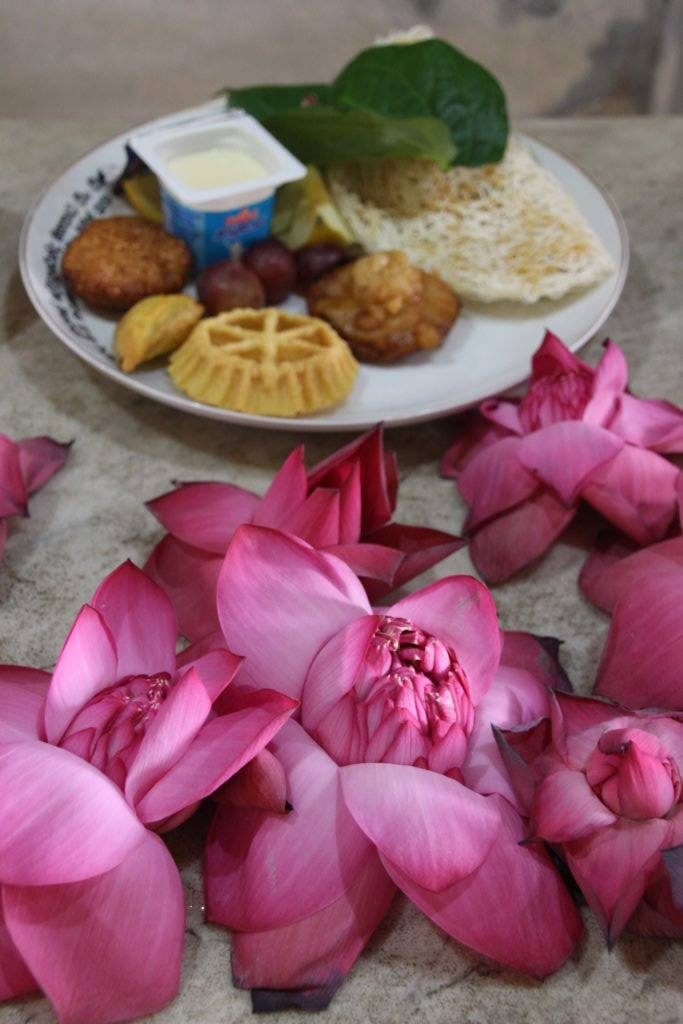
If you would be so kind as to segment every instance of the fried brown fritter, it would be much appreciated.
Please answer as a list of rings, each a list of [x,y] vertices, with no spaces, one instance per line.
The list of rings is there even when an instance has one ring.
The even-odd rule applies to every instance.
[[[311,314],[326,320],[346,339],[358,359],[375,363],[388,363],[419,350],[438,347],[457,317],[460,306],[459,299],[448,285],[435,275],[424,272],[412,266],[403,252],[388,251],[371,254],[335,269],[313,284],[306,295]]]
[[[148,295],[179,292],[187,279],[191,263],[190,251],[183,241],[170,235],[159,225],[138,217],[111,217],[92,221],[67,247],[62,260],[62,271],[71,291],[90,305],[98,309],[125,310]]]

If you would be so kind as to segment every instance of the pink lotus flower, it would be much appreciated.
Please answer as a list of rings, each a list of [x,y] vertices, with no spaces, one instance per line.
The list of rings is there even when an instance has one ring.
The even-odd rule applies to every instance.
[[[600,700],[556,693],[550,717],[504,734],[501,746],[520,795],[530,812],[532,837],[557,845],[612,945],[637,909],[649,932],[683,935],[683,909],[675,907],[663,852],[683,843],[683,804],[681,782],[683,763],[683,721],[660,712],[634,712]],[[657,928],[657,914],[666,923]]]
[[[658,707],[683,711],[683,680],[681,669],[683,662],[683,536],[679,535],[638,551],[619,540],[603,544],[592,552],[583,567],[579,581],[584,594],[599,607],[611,613],[612,621],[596,678],[595,692],[634,708]]]
[[[63,465],[69,452],[70,444],[61,444],[45,436],[29,438],[17,442],[0,433],[0,559],[2,556],[7,535],[7,518],[14,516],[28,516],[28,497],[43,486]]]
[[[291,452],[263,498],[229,483],[189,483],[148,503],[148,507],[169,533],[154,549],[145,569],[170,595],[177,610],[182,632],[191,639],[218,629],[215,593],[216,583],[225,552],[237,526],[248,523],[285,530],[343,559],[362,579],[371,598],[382,597],[463,546],[461,538],[436,530],[390,522],[396,503],[398,483],[395,453],[384,452],[382,427],[378,427],[335,452],[307,474],[305,469],[303,444]]]
[[[184,932],[183,892],[178,871],[158,832],[184,820],[204,797],[213,792],[266,745],[297,705],[289,699],[266,689],[245,694],[229,686],[241,659],[207,641],[189,648],[176,658],[176,621],[168,599],[142,572],[127,562],[104,580],[90,603],[82,608],[64,644],[52,675],[28,668],[0,667],[0,868],[0,998],[7,999],[38,988],[49,998],[63,1024],[106,1024],[155,1012],[177,993]]]
[[[582,924],[546,853],[518,845],[527,832],[496,747],[490,723],[510,724],[547,714],[547,684],[562,682],[554,661],[544,645],[527,634],[500,634],[493,600],[484,586],[469,576],[443,578],[382,611],[372,611],[362,584],[345,563],[293,537],[267,529],[244,526],[231,542],[218,583],[218,610],[224,635],[246,657],[239,676],[245,686],[276,685],[301,702],[301,722],[289,721],[268,747],[283,770],[279,779],[264,765],[260,800],[222,803],[216,814],[207,843],[205,881],[208,919],[233,929],[233,975],[237,986],[261,990],[297,990],[283,1000],[316,1007],[327,1002],[386,913],[397,886],[441,928],[473,949],[521,971],[542,977],[559,967],[572,950]],[[254,996],[256,1006],[280,1006],[284,997],[261,992]],[[292,810],[284,814],[273,813],[286,799]]]
[[[563,532],[583,499],[641,546],[663,539],[675,515],[678,470],[658,452],[683,452],[683,411],[665,401],[637,399],[627,391],[627,365],[622,351],[609,340],[595,370],[572,354],[557,337],[548,332],[533,358],[531,384],[521,401],[487,400],[465,420],[459,437],[443,458],[442,473],[457,479],[458,488],[469,509],[466,523],[472,560],[485,580],[500,583],[544,553]]]

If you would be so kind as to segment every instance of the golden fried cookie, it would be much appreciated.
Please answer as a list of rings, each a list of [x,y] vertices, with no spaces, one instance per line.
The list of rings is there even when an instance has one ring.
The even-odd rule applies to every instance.
[[[189,296],[184,294],[150,296],[141,300],[128,310],[117,325],[115,333],[115,352],[123,372],[132,372],[139,364],[176,349],[185,341],[193,328],[203,315],[204,307]]]
[[[79,236],[69,243],[62,260],[62,271],[71,291],[94,308],[113,310],[125,310],[146,296],[180,291],[188,277],[191,261],[189,249],[183,241],[170,235],[159,225],[139,217],[114,217],[91,221]]]
[[[287,417],[311,413],[343,401],[352,389],[358,367],[347,345],[329,325],[321,320],[271,307],[261,309],[236,309],[199,322],[185,343],[170,357],[169,372],[176,385],[197,401],[253,414]]]
[[[313,284],[307,293],[309,309],[312,314],[328,321],[349,343],[358,359],[376,363],[389,363],[416,351],[439,346],[459,313],[460,303],[452,289],[436,276],[419,270],[411,265],[403,252],[389,251],[371,254],[335,269]]]

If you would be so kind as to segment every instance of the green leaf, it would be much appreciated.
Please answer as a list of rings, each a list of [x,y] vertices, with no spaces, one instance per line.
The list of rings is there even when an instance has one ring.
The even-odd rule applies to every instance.
[[[448,130],[444,123],[433,117],[405,118],[391,118],[366,110],[346,110],[320,105],[286,111],[262,118],[263,125],[303,162],[321,165],[337,162],[355,162],[384,157],[423,159],[433,160],[443,167],[449,166],[456,153]]]
[[[443,166],[453,163],[474,166],[501,160],[509,134],[505,98],[500,85],[490,73],[443,40],[431,39],[412,44],[375,46],[361,52],[344,68],[333,83],[251,87],[228,92],[229,105],[245,109],[267,127],[283,144],[303,160],[317,164],[388,157],[431,158]]]
[[[226,90],[229,106],[242,108],[258,120],[262,121],[266,118],[284,111],[300,108],[304,109],[313,104],[324,103],[329,99],[330,85],[319,84],[287,85],[269,85],[249,87],[240,89]]]
[[[367,109],[391,117],[438,117],[447,125],[457,152],[457,163],[470,166],[501,160],[507,142],[508,124],[504,94],[496,79],[479,64],[471,60],[443,40],[430,39],[413,44],[377,46],[364,50],[345,67],[333,84],[331,92],[335,104],[359,109]]]

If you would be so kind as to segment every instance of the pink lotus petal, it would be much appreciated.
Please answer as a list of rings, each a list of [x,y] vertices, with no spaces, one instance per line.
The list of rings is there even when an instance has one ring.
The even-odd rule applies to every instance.
[[[664,713],[651,716],[645,713],[636,720],[630,722],[630,726],[638,729],[642,729],[654,736],[679,766],[683,763],[683,721],[680,715],[670,716]],[[683,802],[679,807],[683,806]]]
[[[211,640],[212,648],[202,654],[200,642],[189,645],[177,660],[177,668],[191,669],[195,670],[208,694],[212,703],[216,701],[233,679],[243,660],[217,644],[222,643],[222,635],[218,634],[217,638]]]
[[[337,632],[318,652],[309,668],[303,688],[301,721],[306,730],[314,735],[316,730],[337,702],[345,698],[356,682],[359,674],[365,667],[365,659],[368,647],[380,622],[380,616],[368,615],[356,619]],[[344,744],[344,737],[339,736],[339,743]]]
[[[488,854],[497,837],[500,821],[493,805],[459,783],[435,772],[400,764],[355,764],[341,769],[340,774],[344,799],[358,825],[378,848],[381,854],[418,885],[436,892],[469,875],[479,867]]]
[[[501,826],[498,837],[485,861],[475,873],[440,892],[433,892],[421,887],[395,866],[384,860],[385,866],[398,886],[431,920],[455,939],[482,954],[523,973],[542,978],[556,971],[570,955],[582,931],[581,919],[560,877],[546,854],[540,849],[519,845],[525,834],[521,819],[499,796],[486,798],[501,816]]]
[[[217,588],[219,617],[228,648],[247,658],[240,675],[242,679],[257,687],[269,686],[296,698],[300,695],[308,668],[315,654],[328,639],[351,620],[370,612],[366,595],[359,581],[343,562],[313,549],[299,539],[271,530],[253,527],[241,527],[231,544],[222,567]]]
[[[359,542],[355,543],[333,545],[326,548],[326,552],[344,561],[363,582],[370,598],[383,595],[394,589],[394,582],[397,573],[404,560],[404,556],[400,551],[374,543]]]
[[[612,423],[615,411],[628,383],[628,366],[623,351],[609,339],[604,344],[604,352],[594,372],[592,391],[592,395],[581,417],[584,422],[607,427],[612,431]],[[616,431],[617,436],[622,436]]]
[[[590,836],[565,845],[564,853],[571,871],[599,922],[610,945],[617,940],[640,900],[651,875],[659,860],[659,852],[667,833],[667,823],[661,819],[634,823],[623,818],[616,826],[603,829]]]
[[[512,508],[531,496],[538,488],[538,481],[525,467],[520,460],[519,456],[522,439],[517,437],[507,437],[496,444],[484,447],[469,461],[458,477],[458,490],[469,507],[467,529],[471,531],[493,516]]]
[[[250,761],[215,792],[212,797],[216,802],[235,807],[255,808],[281,814],[285,813],[287,800],[287,784],[285,772],[281,762],[265,747]]]
[[[683,583],[683,537],[677,536],[641,550],[618,542],[606,548],[594,548],[583,565],[579,579],[580,588],[586,597],[600,608],[611,613],[618,599],[639,586],[642,580],[663,572],[678,573]]]
[[[486,418],[477,411],[471,410],[459,415],[456,420],[457,434],[456,439],[443,455],[440,463],[439,472],[442,477],[456,479],[460,473],[479,452],[482,448],[496,443],[509,436],[509,431]]]
[[[251,521],[256,525],[278,528],[286,527],[288,520],[294,510],[305,501],[308,488],[304,463],[304,446],[300,445],[290,453],[274,478],[255,512]]]
[[[273,740],[271,750],[282,763],[287,775],[288,799],[293,809],[286,815],[219,806],[207,840],[204,876],[208,919],[239,931],[263,931],[300,921],[339,900],[358,876],[372,852],[372,846],[352,818],[341,795],[338,768],[297,723],[289,720]]]
[[[323,548],[337,543],[340,536],[340,499],[338,491],[319,487],[297,508],[293,509],[285,525],[287,530],[317,548]]]
[[[406,618],[451,647],[467,677],[472,701],[476,705],[488,688],[498,667],[501,645],[501,638],[494,601],[486,587],[471,576],[451,576],[437,581],[408,596],[390,608],[388,615]]]
[[[28,494],[32,494],[50,480],[55,473],[63,466],[70,452],[71,443],[62,444],[46,436],[39,436],[25,439],[18,441],[20,466],[26,489]]]
[[[21,470],[20,457],[20,451],[18,445],[7,436],[0,434],[0,517],[27,514],[27,499],[28,495]]]
[[[469,552],[476,569],[488,584],[502,582],[544,554],[561,534],[574,516],[576,509],[567,507],[549,491],[541,491],[526,501],[479,528],[470,541]]]
[[[98,611],[88,605],[83,605],[65,641],[54,669],[44,709],[44,727],[47,740],[55,744],[59,741],[77,712],[91,699],[102,690],[112,685],[119,678],[117,652],[111,633]]]
[[[612,621],[600,664],[595,687],[597,693],[632,707],[659,707],[683,709],[683,688],[681,684],[681,667],[683,656],[683,571],[669,572],[646,576],[624,592],[614,605]]]
[[[578,419],[554,423],[528,434],[519,442],[517,457],[522,464],[547,486],[551,487],[568,507],[575,502],[583,485],[597,468],[615,457],[623,446],[622,440],[601,427],[589,424]]]
[[[564,759],[568,767],[582,769],[606,728],[625,728],[633,724],[628,712],[598,697],[585,697],[566,693],[558,692],[550,696],[553,744],[558,752]]]
[[[174,607],[180,632],[191,641],[220,630],[216,607],[216,585],[223,558],[189,546],[167,534],[153,550],[144,568],[145,573],[167,594]]]
[[[569,350],[557,336],[547,329],[542,342],[532,357],[532,381],[544,376],[567,372],[588,373],[592,376],[594,372],[590,366],[581,360]]]
[[[376,854],[372,851],[359,871],[339,898],[315,914],[296,922],[268,931],[246,933],[236,932],[232,938],[232,964],[234,985],[239,988],[296,989],[336,987],[350,970],[376,928],[387,912],[395,893],[395,888]]]
[[[395,457],[383,451],[383,426],[379,425],[337,451],[313,468],[308,475],[309,491],[319,486],[340,487],[347,478],[349,462],[357,462],[360,470],[360,489],[362,496],[361,527],[362,534],[371,532],[389,521],[395,507],[397,486]]]
[[[177,635],[176,617],[169,599],[162,589],[128,560],[106,577],[94,595],[91,604],[101,615],[114,638],[117,650],[119,678],[139,674],[154,675],[161,672],[172,673],[175,667],[175,651]]]
[[[644,935],[678,939],[683,938],[683,892],[676,901],[672,891],[673,881],[667,874],[665,864],[675,857],[680,862],[679,877],[683,872],[682,850],[680,846],[677,850],[664,851],[661,865],[656,869],[639,905],[629,922],[629,931]]]
[[[230,714],[224,714],[211,720],[200,729],[186,750],[168,770],[140,799],[136,809],[141,821],[148,823],[157,823],[184,810],[210,795],[265,747],[297,708],[297,704],[279,693],[271,691],[258,691],[247,696],[244,707]]]
[[[135,758],[128,770],[124,792],[129,803],[135,807],[155,785],[176,763],[186,752],[206,721],[211,709],[212,700],[196,670],[190,668],[171,688],[167,697],[146,729]]]
[[[677,505],[676,489],[678,470],[668,461],[655,453],[626,444],[614,458],[596,469],[582,488],[581,496],[611,522],[639,544],[646,545],[662,539],[674,516]]]
[[[536,789],[533,811],[533,830],[536,835],[550,842],[562,842],[590,835],[599,829],[611,825],[618,819],[595,795],[582,771],[567,769],[550,773],[543,778]]]
[[[571,684],[559,660],[559,650],[562,643],[557,638],[548,636],[542,637],[520,631],[504,631],[501,655],[501,665],[510,668],[522,669],[530,674],[540,685],[553,689],[571,691]],[[533,716],[527,712],[525,717],[521,721],[529,720]]]
[[[359,461],[355,461],[350,464],[346,478],[340,481],[338,488],[340,506],[339,521],[339,544],[353,544],[361,535],[363,498],[361,476],[361,465]]]
[[[73,884],[38,887],[4,887],[4,903],[10,934],[63,1024],[103,1024],[140,1017],[162,1009],[178,992],[184,933],[184,899],[178,870],[162,841],[151,833],[143,833],[143,840],[117,867],[95,878]]]
[[[594,372],[594,382],[593,389],[595,395],[602,390],[610,391],[615,394],[623,394],[628,384],[628,365],[623,350],[608,338],[603,344],[603,354]]]
[[[524,432],[519,416],[518,404],[504,399],[491,398],[481,403],[479,409],[481,415],[491,422],[514,434],[521,436]]]
[[[127,805],[118,789],[102,774],[86,762],[59,748],[38,741],[3,744],[0,748],[0,803],[3,825],[0,835],[0,882],[19,885],[45,885],[82,880],[109,870],[119,864],[143,838],[144,830]]]
[[[617,411],[610,423],[610,429],[632,444],[658,452],[681,452],[683,448],[683,410],[668,402],[656,399],[641,399],[625,393],[621,397]]]
[[[384,545],[402,553],[403,557],[398,566],[393,579],[391,589],[399,588],[421,573],[439,562],[464,546],[466,542],[463,538],[435,529],[398,523],[390,523],[366,536],[367,543]],[[369,597],[381,596],[371,593]],[[359,571],[360,576],[365,575]]]
[[[25,739],[38,739],[42,724],[42,711],[50,680],[49,673],[29,668],[8,665],[0,667],[0,743],[9,742]]]
[[[168,532],[185,543],[208,552],[223,555],[236,529],[244,523],[250,522],[260,503],[260,498],[247,490],[228,483],[208,482],[184,483],[176,489],[147,502],[147,507]]]
[[[521,812],[525,809],[520,805],[497,746],[494,728],[509,729],[524,723],[532,722],[548,714],[548,700],[545,686],[528,671],[500,665],[493,682],[477,708],[474,728],[469,738],[466,758],[462,766],[463,780],[467,786],[482,794],[499,793]]]
[[[10,935],[5,923],[1,898],[0,900],[0,1001],[17,998],[32,992],[38,989],[38,985],[25,964]]]

